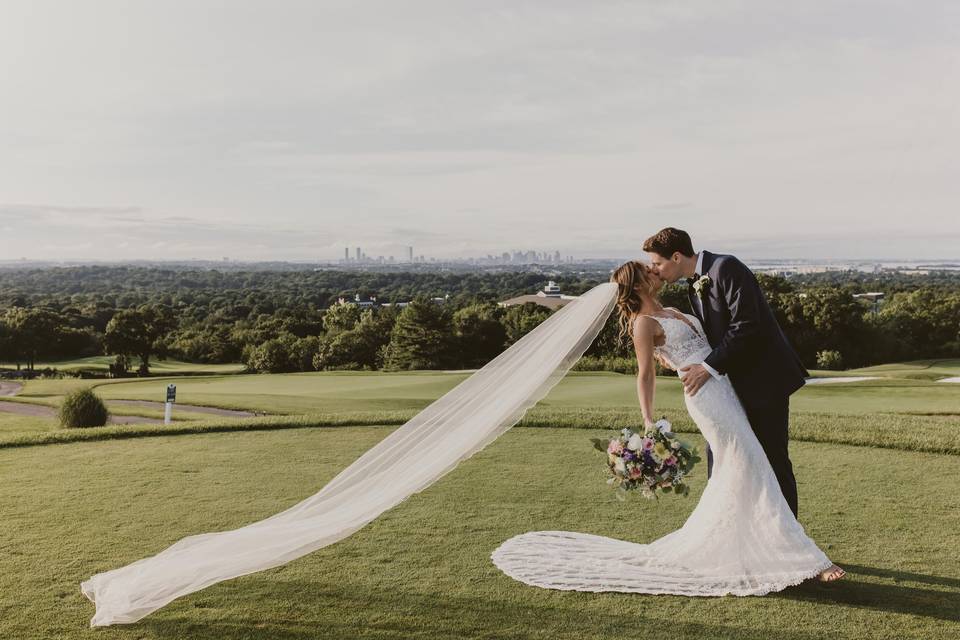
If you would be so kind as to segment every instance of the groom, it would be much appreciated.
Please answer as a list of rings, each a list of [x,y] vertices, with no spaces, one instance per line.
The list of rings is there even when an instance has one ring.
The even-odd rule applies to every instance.
[[[798,509],[797,487],[788,453],[789,396],[804,385],[808,373],[784,336],[752,272],[734,256],[715,254],[706,251],[694,252],[689,234],[681,230],[666,227],[645,241],[643,247],[658,275],[667,282],[674,282],[686,277],[690,305],[703,326],[712,351],[701,363],[682,368],[684,391],[693,396],[711,377],[728,376],[745,410],[751,426],[762,446],[773,469],[785,499],[796,517]],[[713,455],[707,446],[708,478],[712,470]]]

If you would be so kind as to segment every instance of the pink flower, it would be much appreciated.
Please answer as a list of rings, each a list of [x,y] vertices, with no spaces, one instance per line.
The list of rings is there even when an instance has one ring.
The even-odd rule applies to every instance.
[[[644,437],[642,444],[644,451],[649,451],[653,449],[655,445],[654,439],[648,437]]]
[[[676,466],[677,462],[677,458],[675,456],[671,455],[671,456],[667,457],[665,461],[663,462],[668,466]]]
[[[643,474],[643,472],[641,468],[635,467],[630,471],[629,476],[631,479],[635,479],[640,478]]]
[[[623,446],[620,440],[611,440],[609,444],[607,449],[608,453],[616,455],[622,453],[623,449]]]

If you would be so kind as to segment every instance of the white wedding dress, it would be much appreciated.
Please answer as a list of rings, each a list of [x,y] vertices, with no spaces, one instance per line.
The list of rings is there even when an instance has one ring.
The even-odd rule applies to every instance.
[[[508,539],[492,553],[492,561],[506,574],[524,583],[545,588],[594,592],[609,591],[696,596],[761,595],[795,585],[828,569],[833,564],[806,534],[784,499],[773,471],[728,378],[711,379],[693,396],[684,394],[688,411],[714,452],[713,472],[698,504],[682,528],[646,545],[585,533],[561,531],[528,532]],[[711,350],[694,316],[657,317],[667,338],[656,350],[674,369],[702,361]]]
[[[94,575],[81,583],[81,590],[97,607],[90,626],[133,623],[179,598],[225,580],[276,567],[349,536],[414,493],[424,490],[512,427],[565,376],[598,335],[616,304],[618,284],[601,283],[563,307],[486,365],[381,440],[311,496],[271,517],[230,530],[189,535],[155,554]],[[687,405],[709,442],[718,452],[714,474],[693,514],[682,529],[648,546],[585,534],[554,532],[530,533],[507,541],[494,554],[495,563],[512,576],[538,586],[596,591],[612,590],[701,595],[764,593],[810,577],[831,564],[793,518],[728,381],[710,381]],[[667,338],[662,354],[679,365],[698,361],[707,351],[706,342],[681,320],[663,322]]]

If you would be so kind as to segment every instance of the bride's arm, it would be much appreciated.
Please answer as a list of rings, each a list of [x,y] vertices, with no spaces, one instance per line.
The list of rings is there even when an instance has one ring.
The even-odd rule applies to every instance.
[[[655,320],[641,316],[634,324],[633,340],[638,366],[637,387],[638,397],[645,426],[651,426],[654,422],[654,401],[655,379],[654,350],[654,337],[658,324]]]

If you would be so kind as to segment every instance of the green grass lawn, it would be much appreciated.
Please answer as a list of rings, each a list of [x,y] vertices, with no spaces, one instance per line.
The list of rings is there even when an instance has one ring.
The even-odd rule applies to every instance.
[[[424,372],[387,373],[373,372],[322,372],[293,374],[212,376],[177,378],[106,380],[57,379],[29,381],[18,398],[54,403],[65,393],[78,387],[91,386],[105,399],[163,400],[167,383],[176,383],[178,402],[282,414],[367,412],[379,410],[420,409],[468,377],[465,373]],[[960,412],[960,387],[926,380],[888,376],[878,380],[805,387],[791,398],[794,411],[857,414],[883,412]],[[636,376],[605,372],[570,372],[542,402],[543,406],[572,407],[637,407]],[[663,377],[658,379],[656,403],[660,409],[674,411],[683,409],[682,389],[677,378]]]
[[[93,607],[79,592],[79,582],[97,572],[114,568],[159,551],[185,535],[239,526],[272,514],[311,494],[389,432],[391,427],[344,427],[146,438],[0,450],[0,476],[16,481],[0,482],[0,638],[270,639],[345,638],[583,638],[649,637],[813,640],[817,638],[957,638],[960,630],[960,456],[796,442],[791,448],[800,486],[802,524],[829,556],[850,571],[838,585],[804,585],[764,597],[691,598],[629,594],[560,592],[530,587],[502,575],[490,562],[489,553],[507,537],[530,530],[577,530],[640,542],[651,541],[680,526],[704,487],[704,469],[696,470],[690,497],[618,503],[603,481],[603,462],[588,440],[608,432],[582,429],[514,429],[425,491],[414,496],[347,539],[284,566],[216,585],[170,604],[135,625],[88,630]]]
[[[179,402],[268,412],[276,415],[237,421],[175,411],[175,425],[122,425],[82,430],[59,430],[53,420],[0,414],[0,491],[0,638],[254,638],[601,638],[663,635],[667,637],[812,640],[818,638],[956,638],[960,630],[960,386],[931,382],[958,361],[890,364],[879,380],[807,387],[792,398],[791,451],[800,484],[802,523],[829,555],[851,573],[837,585],[804,585],[762,598],[696,598],[560,592],[532,588],[503,576],[489,561],[490,551],[511,535],[534,529],[571,529],[642,542],[661,536],[681,525],[703,488],[705,469],[696,472],[690,498],[619,504],[603,481],[603,465],[588,440],[639,420],[634,376],[609,373],[572,372],[512,430],[423,493],[414,496],[351,537],[283,567],[220,584],[177,601],[135,625],[89,631],[86,625],[94,607],[78,592],[82,579],[159,551],[185,535],[238,526],[272,514],[311,494],[369,447],[470,374],[434,372],[200,376],[121,380],[33,380],[15,401],[53,405],[70,389],[91,385],[105,399],[162,400],[166,384],[176,382]],[[681,432],[694,432],[677,379],[659,378],[656,404]],[[159,410],[124,407],[120,412],[159,417]]]
[[[175,410],[175,419],[197,422],[199,432],[212,423],[231,428],[325,425],[333,422],[361,424],[400,424],[467,377],[470,374],[434,372],[387,373],[329,372],[297,374],[209,376],[121,380],[89,380],[69,379],[29,381],[16,401],[57,405],[64,393],[80,386],[92,386],[103,399],[163,400],[167,383],[177,383],[179,403],[259,411],[280,416],[290,416],[291,420],[213,421],[207,416]],[[792,435],[795,439],[846,444],[866,444],[933,452],[960,452],[960,386],[917,379],[886,377],[879,380],[806,387],[792,397]],[[639,421],[635,376],[612,373],[571,372],[526,417],[524,425],[588,428]],[[0,413],[0,447],[9,442],[37,441],[35,434],[48,433],[50,442],[95,437],[97,432],[59,433],[55,421],[33,422],[25,429],[22,421],[11,421]],[[684,429],[695,429],[687,419],[681,387],[677,379],[664,377],[657,380],[656,407]],[[106,437],[163,434],[162,427],[113,427],[102,430]],[[159,418],[161,411],[125,407],[116,412]]]
[[[846,371],[845,374],[854,375],[870,375],[925,379],[935,380],[944,377],[950,377],[960,375],[960,359],[940,359],[938,360],[919,360],[900,363],[895,363],[879,365]]]

